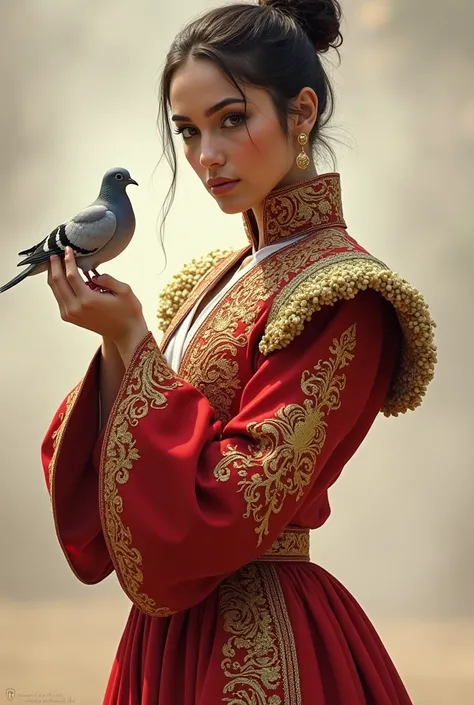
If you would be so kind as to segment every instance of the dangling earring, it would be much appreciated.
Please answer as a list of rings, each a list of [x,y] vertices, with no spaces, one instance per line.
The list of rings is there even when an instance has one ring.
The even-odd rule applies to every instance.
[[[304,147],[308,142],[308,136],[304,133],[298,134],[298,141],[301,146],[301,151],[298,155],[296,159],[296,163],[299,168],[303,170],[307,169],[310,163],[310,158],[306,153]]]

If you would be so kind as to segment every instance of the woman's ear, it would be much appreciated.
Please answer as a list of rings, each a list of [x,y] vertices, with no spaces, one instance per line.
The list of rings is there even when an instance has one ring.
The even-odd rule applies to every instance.
[[[289,118],[290,122],[290,129],[293,135],[296,137],[303,132],[309,136],[317,120],[319,103],[318,98],[314,90],[309,87],[304,87],[300,92],[296,98],[292,102],[292,106],[295,110],[295,114],[290,114]]]

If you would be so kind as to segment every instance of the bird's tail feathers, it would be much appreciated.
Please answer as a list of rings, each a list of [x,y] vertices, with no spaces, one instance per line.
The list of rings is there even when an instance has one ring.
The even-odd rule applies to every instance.
[[[34,252],[37,248],[35,247],[31,247],[18,253],[18,256],[26,256]]]
[[[31,274],[37,267],[36,265],[32,265],[27,268],[0,288],[0,293],[3,293],[22,281]]]
[[[22,256],[24,255],[26,256],[31,254],[43,246],[43,245],[45,241],[44,239],[38,243],[37,244],[26,249],[18,253],[18,256]]]

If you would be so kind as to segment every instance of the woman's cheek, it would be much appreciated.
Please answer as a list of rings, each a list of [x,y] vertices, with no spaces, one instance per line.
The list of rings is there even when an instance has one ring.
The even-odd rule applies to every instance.
[[[269,121],[261,117],[252,120],[247,123],[248,131],[244,126],[241,149],[246,159],[260,159],[264,160],[268,159],[268,151],[274,148],[275,133]]]
[[[247,166],[247,168],[258,159],[260,151],[258,144],[258,136],[254,132],[250,131],[250,136],[244,126],[240,134],[236,135],[232,143],[232,154],[229,155],[236,166],[241,165]]]
[[[190,145],[184,145],[184,155],[186,159],[195,172],[199,173],[202,169],[200,162],[198,151]]]

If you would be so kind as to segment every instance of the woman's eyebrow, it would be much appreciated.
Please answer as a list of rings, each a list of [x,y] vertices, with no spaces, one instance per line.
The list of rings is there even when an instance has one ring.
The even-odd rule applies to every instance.
[[[245,104],[244,98],[230,97],[222,100],[217,103],[211,107],[205,112],[205,116],[209,117],[221,110],[229,105],[238,103],[241,104]],[[174,114],[171,118],[174,121],[190,121],[191,118],[181,115]]]

